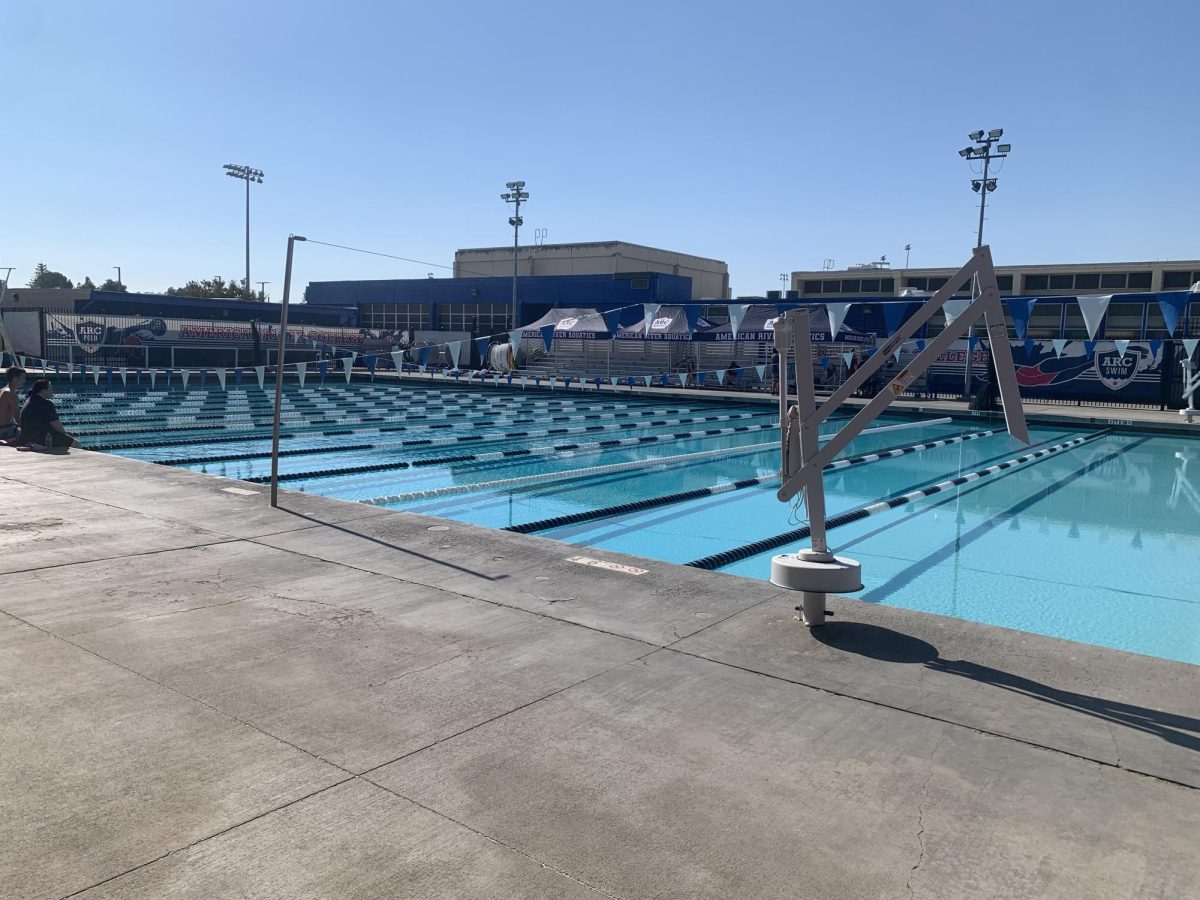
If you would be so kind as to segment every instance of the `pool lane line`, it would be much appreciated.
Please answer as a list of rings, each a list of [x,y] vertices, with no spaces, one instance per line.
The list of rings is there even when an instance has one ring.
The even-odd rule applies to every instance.
[[[862,520],[870,516],[906,505],[915,500],[930,496],[1017,466],[1069,450],[1111,434],[1111,429],[1104,430],[1015,458],[924,488],[911,491],[897,497],[876,502],[826,519],[825,528],[831,529]],[[686,566],[712,570],[810,536],[810,525],[685,563]]]
[[[557,428],[461,435],[442,438],[416,438],[397,441],[349,445],[329,445],[288,451],[288,455],[334,453],[367,450],[386,450],[410,447],[427,447],[446,446],[465,443],[479,444],[519,438],[606,432],[627,429],[635,423],[609,423],[594,425],[566,426]],[[690,417],[637,422],[635,427],[646,428],[740,420],[756,417],[751,413],[739,413],[708,417]],[[162,465],[188,465],[207,462],[243,461],[271,457],[270,451],[255,452],[202,457],[198,456],[152,461]]]
[[[419,415],[387,418],[380,421],[309,420],[299,419],[283,422],[287,435],[315,434],[334,436],[352,433],[356,430],[388,432],[404,431],[413,428],[443,429],[458,426],[475,428],[494,427],[498,420],[484,416],[472,416],[464,412],[434,416]],[[111,437],[106,449],[178,446],[263,439],[261,431],[271,425],[270,421],[259,423],[236,423],[225,429],[210,427],[163,429],[168,432],[182,437],[159,440],[139,440],[126,437],[128,435],[155,431],[154,423],[149,423],[144,427],[91,432],[73,431],[76,436]],[[666,415],[690,412],[686,407],[656,407],[651,409],[632,410],[610,414],[558,415],[542,418],[547,422],[564,422],[629,419],[631,424],[648,415]],[[520,419],[512,417],[501,421],[505,424],[518,424]],[[125,444],[117,444],[112,441],[125,440]],[[200,432],[189,436],[186,432]]]
[[[759,425],[745,425],[622,439],[617,438],[591,442],[549,445],[473,454],[460,454],[452,456],[422,457],[405,461],[280,474],[279,482],[379,472],[392,468],[400,469],[466,462],[495,461],[516,457],[552,456],[566,453],[601,452],[660,443],[670,443],[684,440],[755,433],[768,430],[779,430],[778,422]],[[271,476],[252,476],[240,479],[252,483],[268,483]]]
[[[401,432],[416,428],[436,430],[458,427],[471,428],[494,427],[499,424],[521,424],[521,419],[512,418],[500,420],[483,417],[469,418],[464,413],[445,416],[455,420],[450,422],[441,420],[415,423],[390,419],[386,424],[358,423],[340,424],[334,428],[288,423],[280,437],[311,436],[340,436],[353,434],[358,431]],[[102,444],[91,444],[90,449],[109,450],[157,448],[177,446],[185,447],[198,445],[263,440],[267,438],[262,432],[264,425],[253,428],[235,428],[232,433],[213,434],[205,433],[185,437],[156,440],[137,440],[122,437],[123,432],[109,432],[110,441]],[[640,427],[648,415],[667,415],[690,410],[667,407],[640,411],[632,410],[611,415],[551,416],[542,420],[551,423],[560,422],[626,420],[622,425]],[[730,414],[751,418],[761,417],[764,413]],[[75,435],[82,437],[87,435],[76,430]],[[175,429],[173,433],[181,433],[187,429]],[[149,425],[144,431],[154,431]]]
[[[1152,436],[1146,436],[1111,450],[1101,457],[1089,460],[1074,471],[1061,477],[1010,505],[1006,510],[991,515],[941,547],[911,563],[878,587],[865,592],[862,599],[868,602],[880,602],[877,595],[885,589],[902,589],[935,565],[996,528],[1000,522],[1011,520],[1024,513],[1034,504],[1054,494],[1103,465],[1150,440]],[[943,504],[954,502],[957,497],[948,497],[938,503],[932,504],[896,522],[885,525],[884,529],[900,526],[915,517],[935,510]],[[981,484],[963,491],[963,495],[988,486]],[[865,535],[852,541],[850,545],[866,539]],[[1009,471],[1003,478],[1016,474]]]
[[[749,455],[771,449],[777,449],[779,445],[777,440],[763,443],[715,449],[665,457],[655,457],[627,462],[519,476],[485,482],[449,485],[441,487],[370,498],[363,498],[353,502],[382,506],[418,500],[424,500],[475,492],[481,493],[504,488],[527,486],[554,481],[566,481],[606,474],[616,474],[641,467],[648,469],[668,464],[681,463],[723,456]],[[838,419],[832,418],[826,421],[845,421],[848,417]],[[820,437],[830,437],[826,434]]]
[[[506,526],[499,530],[527,534],[564,526],[583,523],[622,514],[649,509],[761,485],[779,480],[779,472],[767,475],[725,483],[705,488],[694,489],[571,514],[566,514],[517,525]],[[1000,429],[963,433],[953,437],[883,450],[833,461],[824,467],[824,471],[834,471],[931,449],[963,443],[999,433]]]

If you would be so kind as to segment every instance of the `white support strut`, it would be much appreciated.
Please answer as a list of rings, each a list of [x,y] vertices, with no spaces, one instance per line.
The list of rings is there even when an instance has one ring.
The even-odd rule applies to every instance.
[[[811,549],[773,557],[771,583],[803,592],[802,621],[810,627],[825,624],[825,593],[861,590],[861,566],[854,560],[833,556],[826,540],[823,474],[826,467],[949,348],[953,342],[967,333],[977,318],[984,317],[1008,432],[1027,445],[1029,438],[989,246],[976,247],[971,260],[908,319],[884,345],[857,370],[820,407],[816,403],[807,308],[790,309],[775,323],[775,345],[779,355],[781,451],[781,485],[776,496],[785,503],[802,491],[810,525]],[[980,291],[967,307],[843,427],[821,447],[817,434],[821,423],[886,364],[894,351],[926,324],[962,284],[974,279]],[[788,405],[787,357],[790,349],[796,358],[796,405]]]

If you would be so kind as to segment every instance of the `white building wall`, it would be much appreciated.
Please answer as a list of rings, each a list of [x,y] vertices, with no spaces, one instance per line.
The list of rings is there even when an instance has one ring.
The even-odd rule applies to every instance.
[[[692,277],[692,299],[730,297],[728,266],[722,261],[621,242],[598,242],[577,244],[522,245],[518,251],[518,275],[561,275],[616,274],[630,272],[655,272]],[[454,277],[484,276],[489,277],[506,277],[512,274],[512,247],[460,249],[455,254]]]

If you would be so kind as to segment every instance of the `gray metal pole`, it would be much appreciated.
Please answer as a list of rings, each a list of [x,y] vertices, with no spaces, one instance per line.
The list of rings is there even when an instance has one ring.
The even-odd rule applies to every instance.
[[[977,249],[983,246],[983,234],[987,189],[988,174],[992,141],[990,139],[986,142],[984,154],[984,166],[980,191],[981,200],[977,234]],[[963,397],[969,401],[971,392],[971,384],[973,372],[973,361],[970,340],[973,333],[974,322],[966,333],[967,345],[964,362]],[[979,280],[977,276],[973,279],[973,284],[978,288]]]
[[[306,241],[305,236],[289,235],[287,247],[279,337],[276,371],[271,466],[271,481],[270,502],[272,507],[278,507],[278,465],[283,377],[283,366],[285,358],[288,306],[290,295],[294,241]]]
[[[250,179],[246,178],[246,223],[245,246],[245,290],[249,295],[250,275]]]
[[[517,188],[515,192],[514,233],[512,302],[512,315],[511,328],[517,328],[519,324],[517,320],[518,286],[518,265],[519,239],[521,192],[522,188]]]

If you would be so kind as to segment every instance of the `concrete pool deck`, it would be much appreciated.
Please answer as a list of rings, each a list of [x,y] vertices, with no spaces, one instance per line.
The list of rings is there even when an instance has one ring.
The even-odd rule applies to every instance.
[[[570,561],[582,551],[552,541],[286,491],[273,511],[263,487],[96,454],[40,455],[0,448],[4,588],[0,606],[0,896],[17,898],[426,897],[562,898],[1188,897],[1200,892],[1200,668],[852,600],[831,600],[835,621],[811,633],[793,620],[796,598],[765,583],[598,551],[593,556],[646,571],[639,575]]]

